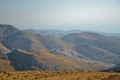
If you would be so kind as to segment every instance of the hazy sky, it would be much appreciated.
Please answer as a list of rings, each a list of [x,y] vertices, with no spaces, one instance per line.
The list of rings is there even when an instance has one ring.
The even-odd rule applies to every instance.
[[[26,28],[45,29],[54,29],[69,30],[74,29],[91,30],[109,32],[120,32],[120,0],[0,0],[0,23],[5,24],[10,24],[15,26],[19,28]]]

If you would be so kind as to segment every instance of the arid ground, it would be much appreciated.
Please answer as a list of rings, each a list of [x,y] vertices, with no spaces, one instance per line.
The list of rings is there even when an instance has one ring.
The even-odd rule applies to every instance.
[[[0,80],[120,80],[120,73],[115,73],[103,72],[99,72],[83,71],[25,71],[27,72],[23,71],[21,72],[1,72],[0,75]]]

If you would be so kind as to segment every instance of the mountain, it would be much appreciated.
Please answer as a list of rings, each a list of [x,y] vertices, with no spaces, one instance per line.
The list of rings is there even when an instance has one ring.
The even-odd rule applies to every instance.
[[[62,37],[69,34],[74,33],[79,33],[84,31],[80,30],[72,30],[68,31],[56,30],[36,30],[32,29],[28,29],[23,31],[31,32],[36,34],[40,34],[49,36],[53,36]]]
[[[83,55],[84,55],[94,60],[100,61],[106,63],[106,64],[110,64],[111,66],[119,63],[120,59],[119,49],[120,43],[119,45],[120,41],[120,38],[107,37],[99,34],[87,32],[83,32],[85,33],[75,33],[67,35],[61,38],[65,41],[71,43],[74,47],[75,50]]]
[[[116,37],[110,37],[99,34],[88,32],[83,32],[73,33],[77,31],[67,32],[63,31],[63,35],[56,35],[57,31],[53,31],[52,35],[42,34],[38,34],[38,32],[35,32],[23,30],[18,29],[13,26],[9,25],[5,25],[1,24],[0,27],[0,71],[12,71],[17,70],[21,71],[26,70],[79,70],[83,69],[88,70],[103,70],[112,68],[118,66],[120,63],[120,49],[119,51],[120,43],[120,38]],[[6,69],[8,66],[8,70]]]
[[[8,36],[5,36],[1,42],[4,44],[2,45],[5,45],[8,49],[13,50],[15,50],[19,48],[20,49],[29,50],[33,51],[31,50],[36,50],[43,49],[44,51],[44,49],[41,43],[37,40],[37,36],[36,35],[27,33],[23,31],[19,30],[16,31],[16,28],[15,31],[17,32],[15,32],[10,35],[9,36],[10,32],[8,33],[9,32],[4,33]]]
[[[74,56],[79,56],[81,58],[85,58],[85,56],[83,55],[81,55],[74,50],[71,44],[69,44],[61,40],[60,38],[52,36],[48,36],[44,35],[36,34],[29,32],[27,32],[17,29],[12,26],[6,25],[12,28],[15,28],[13,29],[11,30],[15,30],[8,33],[4,31],[8,31],[6,29],[10,30],[8,29],[10,28],[6,28],[3,30],[1,31],[4,32],[7,36],[3,38],[3,40],[1,41],[3,45],[5,45],[8,49],[13,50],[20,49],[28,51],[37,51],[39,50],[48,51],[52,53],[68,57],[75,58],[77,58]],[[8,34],[11,33],[11,35]],[[6,27],[5,25],[4,27]]]
[[[120,39],[120,33],[110,33],[100,32],[98,33],[106,36],[112,36],[119,37]]]
[[[59,30],[46,30],[42,29],[44,30],[40,29],[37,30],[33,29],[27,29],[23,31],[31,32],[36,34],[40,34],[50,36],[55,36],[62,37],[66,35],[68,35],[74,33],[78,33],[87,32],[83,30],[71,30],[67,31]],[[91,31],[86,31],[88,32],[94,33],[101,34],[105,36],[109,36],[110,38],[110,36],[119,37],[120,39],[120,33],[113,33],[101,32]]]
[[[14,67],[15,70],[33,70],[30,65],[31,65],[31,60],[35,63],[31,66],[35,66],[39,68],[37,69],[42,69],[40,68],[39,67],[40,63],[39,58],[42,62],[42,57],[44,62],[47,63],[41,66],[42,67],[49,67],[45,69],[67,69],[71,68],[72,69],[76,69],[75,65],[74,67],[75,63],[78,67],[79,64],[76,64],[78,62],[73,59],[75,61],[73,62],[72,63],[72,58],[74,57],[70,52],[74,53],[74,51],[72,51],[72,47],[68,44],[58,38],[54,37],[45,36],[23,31],[16,28],[10,25],[0,25],[0,41],[0,53],[1,61],[4,63],[3,59],[9,61],[9,65],[5,66],[11,67],[10,66]],[[33,57],[36,53],[33,52],[35,51],[43,51],[44,54],[41,58],[41,55],[37,55],[39,59],[37,60],[36,61]],[[25,53],[27,51],[32,54],[29,55],[28,53],[26,54],[22,53],[24,52],[16,51],[17,49],[24,50]],[[55,62],[57,63],[53,64],[56,59],[60,63]],[[45,59],[43,57],[44,55],[47,56]],[[52,61],[50,62],[44,61],[45,60]],[[49,62],[50,65],[48,65]],[[52,65],[51,66],[51,67],[48,66]],[[66,47],[69,46],[68,48]],[[25,59],[25,64],[24,62]],[[54,60],[52,60],[53,58]],[[1,65],[3,65],[2,63]]]

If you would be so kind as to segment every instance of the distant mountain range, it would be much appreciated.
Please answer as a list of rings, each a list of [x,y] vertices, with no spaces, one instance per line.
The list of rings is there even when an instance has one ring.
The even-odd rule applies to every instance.
[[[69,34],[75,33],[88,32],[100,34],[105,36],[109,36],[120,37],[120,33],[111,33],[103,32],[91,31],[77,30],[61,31],[63,30],[41,30],[29,29],[25,29],[27,30],[23,30],[26,31],[31,32],[36,34],[40,34],[44,35],[53,36],[53,35],[58,37],[62,37]]]
[[[101,34],[90,32],[85,32],[77,30],[70,31],[66,31],[46,30],[20,30],[16,28],[11,25],[6,25],[0,24],[0,71],[11,71],[36,70],[82,70],[80,69],[98,71],[105,70],[116,67],[120,67],[120,38],[116,36],[107,36],[103,34]]]

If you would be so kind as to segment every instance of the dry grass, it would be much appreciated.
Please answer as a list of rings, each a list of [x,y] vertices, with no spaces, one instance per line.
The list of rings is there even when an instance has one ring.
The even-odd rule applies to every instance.
[[[120,74],[118,73],[114,73],[98,72],[82,71],[30,71],[24,72],[25,71],[21,72],[1,72],[0,75],[0,80],[120,80]]]
[[[2,59],[0,59],[0,71],[14,71],[14,68],[11,66],[10,61]]]

